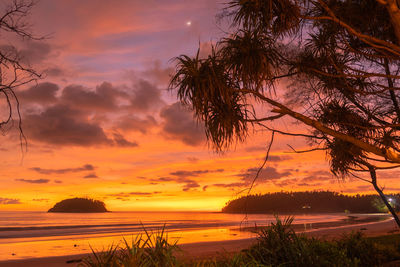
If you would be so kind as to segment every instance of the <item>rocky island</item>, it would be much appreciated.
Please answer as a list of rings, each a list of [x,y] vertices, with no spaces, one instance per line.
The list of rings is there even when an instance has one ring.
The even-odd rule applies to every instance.
[[[55,204],[53,208],[49,209],[48,212],[73,213],[93,213],[108,212],[108,211],[105,206],[105,203],[101,201],[87,198],[72,198],[70,199],[66,199],[59,202]]]

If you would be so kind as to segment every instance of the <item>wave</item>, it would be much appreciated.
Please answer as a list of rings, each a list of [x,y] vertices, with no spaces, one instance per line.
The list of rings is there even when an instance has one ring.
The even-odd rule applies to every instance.
[[[43,226],[15,227],[0,227],[0,239],[15,238],[38,237],[74,235],[108,234],[125,232],[138,233],[146,229],[146,231],[153,231],[158,230],[164,227],[168,230],[173,231],[185,229],[217,228],[220,227],[230,227],[238,224],[235,222],[214,222],[206,223],[202,222],[184,223],[153,223],[144,223],[115,224],[104,224],[82,225],[65,225]]]
[[[117,227],[138,226],[142,226],[142,224],[138,223],[134,223],[136,224],[107,224],[101,225],[97,224],[89,225],[65,225],[45,226],[38,226],[18,227],[0,227],[0,232],[9,231],[27,231],[42,230],[63,229],[69,229],[84,228],[105,227]]]

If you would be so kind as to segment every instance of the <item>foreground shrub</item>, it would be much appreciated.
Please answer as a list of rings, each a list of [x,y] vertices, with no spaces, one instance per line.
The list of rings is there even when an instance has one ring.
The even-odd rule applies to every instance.
[[[254,259],[263,266],[357,266],[352,258],[346,257],[345,251],[341,250],[332,242],[321,241],[313,238],[307,238],[303,235],[296,234],[292,228],[293,217],[289,217],[283,221],[277,218],[276,223],[272,223],[271,226],[260,231],[258,239],[258,243],[245,252],[250,259]]]
[[[155,234],[144,231],[144,235],[136,237],[130,245],[125,239],[122,247],[112,246],[104,252],[93,252],[93,255],[83,260],[80,266],[87,267],[145,267],[149,266],[160,267],[185,267],[223,267],[288,266],[305,267],[314,266],[318,267],[331,266],[345,267],[366,266],[380,266],[388,262],[400,259],[400,252],[397,239],[392,242],[387,242],[387,238],[373,239],[363,237],[361,233],[354,233],[347,235],[336,241],[328,241],[312,238],[308,238],[302,234],[296,234],[292,228],[293,216],[282,220],[276,217],[276,222],[261,230],[256,244],[247,249],[233,255],[228,254],[212,259],[190,261],[190,259],[183,261],[176,258],[179,249],[175,243],[170,244],[165,233],[165,227]]]
[[[258,242],[249,249],[244,252],[247,257],[253,261],[255,260],[258,264],[252,266],[358,266],[381,266],[382,264],[393,260],[400,259],[399,247],[394,245],[380,244],[364,237],[358,232],[347,235],[336,241],[329,241],[312,238],[308,238],[303,234],[296,234],[291,226],[294,217],[290,217],[283,220],[276,218],[276,223],[272,223],[270,227],[264,229],[259,232]]]
[[[133,239],[130,245],[126,239],[123,240],[123,246],[112,246],[105,251],[97,252],[92,249],[92,255],[84,259],[78,266],[87,267],[166,267],[182,266],[180,264],[174,255],[179,249],[174,241],[171,245],[168,241],[168,237],[165,231],[165,225],[161,230],[155,233],[151,233],[144,229],[144,235],[140,235]]]

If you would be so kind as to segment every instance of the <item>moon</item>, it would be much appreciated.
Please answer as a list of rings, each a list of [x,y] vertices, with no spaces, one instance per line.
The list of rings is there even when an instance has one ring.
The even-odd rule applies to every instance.
[[[191,26],[192,22],[191,21],[187,21],[186,24],[187,26]]]

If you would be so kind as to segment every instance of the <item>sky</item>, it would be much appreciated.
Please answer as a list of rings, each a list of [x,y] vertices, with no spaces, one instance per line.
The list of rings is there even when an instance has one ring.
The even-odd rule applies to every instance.
[[[191,111],[178,102],[175,92],[167,90],[168,82],[174,70],[174,57],[184,54],[194,56],[200,45],[202,56],[210,52],[210,44],[215,43],[228,29],[227,24],[215,18],[224,6],[224,2],[213,0],[150,0],[146,1],[126,0],[39,0],[29,19],[35,34],[47,37],[42,41],[27,41],[18,44],[20,51],[34,68],[45,73],[45,78],[16,90],[21,106],[23,128],[28,143],[27,150],[21,150],[19,136],[15,127],[8,130],[1,138],[0,153],[0,210],[46,210],[62,199],[73,197],[90,197],[104,201],[110,210],[170,211],[181,210],[194,211],[198,210],[219,211],[228,200],[245,194],[265,156],[271,133],[257,129],[252,131],[245,142],[236,144],[224,153],[215,153],[207,143],[202,125],[196,122]],[[373,192],[371,185],[353,178],[342,180],[332,176],[329,172],[328,157],[321,151],[303,154],[292,153],[288,144],[300,150],[308,148],[307,142],[299,138],[277,135],[266,166],[261,173],[251,193],[262,193],[283,191],[328,190],[352,194]],[[386,191],[398,192],[394,185],[399,174],[396,170],[377,173]],[[289,120],[282,120],[277,126],[287,130],[306,130]]]

